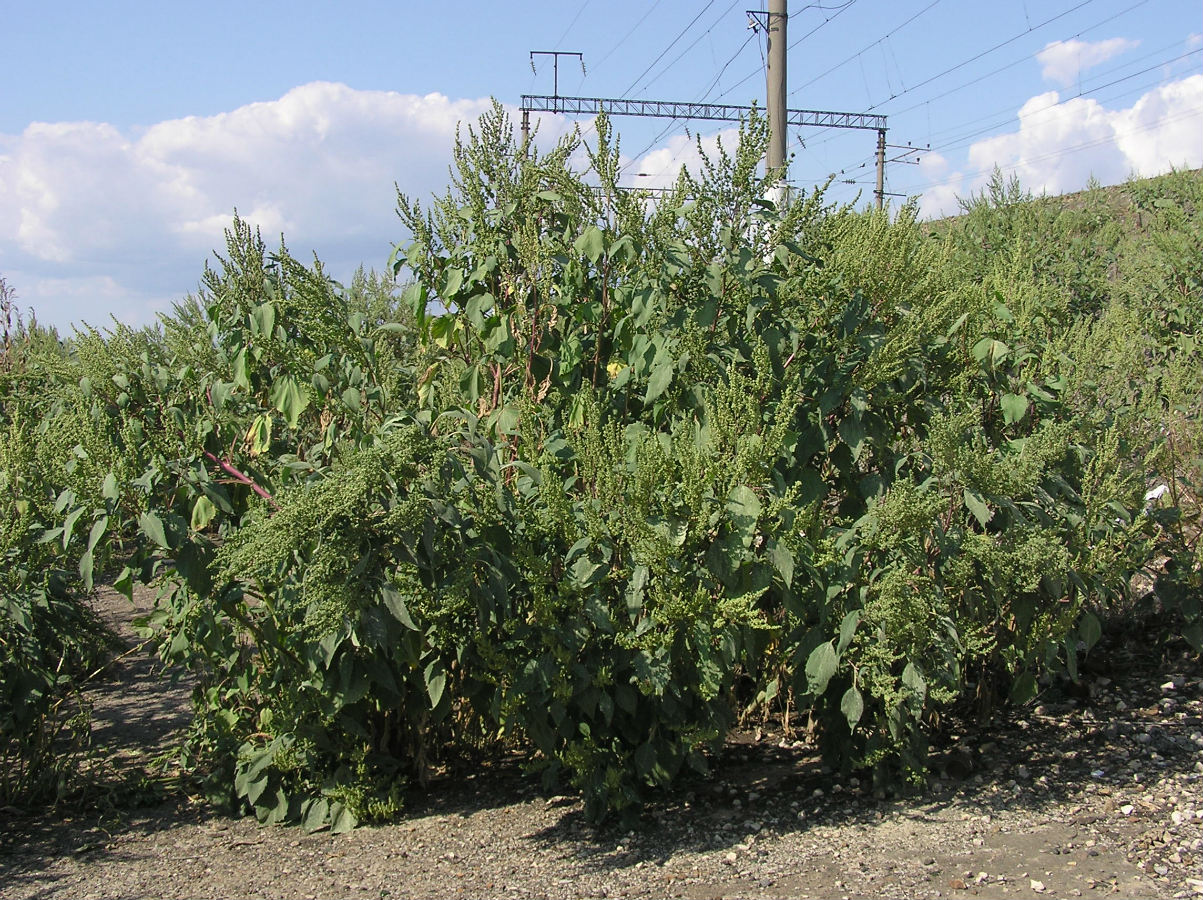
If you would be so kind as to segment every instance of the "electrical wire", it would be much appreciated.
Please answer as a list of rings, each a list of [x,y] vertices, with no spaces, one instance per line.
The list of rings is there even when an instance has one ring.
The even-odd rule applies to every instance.
[[[629,38],[637,31],[660,4],[661,0],[655,0],[648,8],[644,14],[635,24],[610,50],[605,53],[597,63],[592,63],[590,67],[596,70],[620,48],[624,45]]]
[[[1203,53],[1203,49],[1196,49],[1166,60],[1161,60],[1151,66],[1080,92],[1074,96],[1028,111],[1025,115],[1025,124],[1038,124],[1045,118],[1067,103],[1105,90],[1194,55]],[[972,144],[974,139],[1012,123],[1012,113],[1006,117],[966,133],[959,134],[945,142],[925,148],[925,152],[945,153],[961,149]],[[1115,99],[1139,92],[1144,92],[1156,85],[1170,83],[1165,79],[1159,78],[1122,92],[1106,99]],[[857,164],[845,167],[837,175],[865,168],[875,160],[871,157]],[[1114,135],[1079,146],[1084,149],[1114,140]],[[1035,162],[1058,155],[1061,151],[1030,158],[1027,162]],[[939,187],[952,182],[931,182],[926,188]],[[916,189],[907,193],[922,193],[923,183],[911,186]],[[1160,120],[1147,128],[1153,128],[1168,120]],[[996,114],[992,114],[973,121],[980,122]],[[1109,71],[1117,71],[1127,66],[1112,67]],[[987,170],[983,169],[969,174],[979,174]],[[945,133],[953,129],[946,129]]]
[[[1116,79],[1077,94],[1064,100],[1059,99],[1055,102],[1028,111],[1025,116],[1025,120],[1038,122],[1041,116],[1073,100],[1080,99],[1174,63],[1203,52],[1196,49]],[[1011,118],[1000,122],[994,122],[970,132],[959,135],[948,142],[933,148],[938,151],[958,149],[965,146],[975,138],[1010,123]],[[1158,79],[1154,84],[1163,83],[1163,79]],[[1142,89],[1150,85],[1142,85]]]
[[[971,86],[1020,64],[1030,61],[1034,56],[1029,54],[1018,58],[990,72],[965,82],[940,94],[926,98],[910,106],[892,113],[892,115],[900,115],[906,112],[910,112],[919,107],[934,100],[940,99],[965,88]],[[1137,0],[1139,1],[1120,11],[1095,22],[1065,40],[1071,40],[1088,33],[1146,4],[1150,0]],[[821,145],[835,139],[834,129],[826,128],[816,131],[809,139],[812,147]],[[1008,40],[1004,44],[1008,43],[1052,21],[1051,19],[1033,26],[1028,18],[1028,31]],[[830,137],[823,138],[822,140],[816,140],[816,136],[825,132],[830,133]],[[1010,108],[989,114],[990,117],[1000,114],[1004,112],[1011,113]],[[874,109],[890,101],[886,100],[869,107],[869,109]],[[1067,14],[1086,4],[1082,3],[1077,6],[1072,8],[1061,15]],[[973,59],[979,58],[1002,45],[996,45],[996,47],[981,54]],[[954,69],[974,60],[971,59],[963,63],[958,64]],[[870,44],[860,52],[872,47],[874,45]],[[839,66],[837,66],[823,74],[828,74]],[[1124,66],[1120,66],[1107,71],[1114,71]],[[982,117],[974,121],[980,121],[987,117]],[[1006,124],[1010,117],[1000,124]],[[901,93],[908,93],[909,89]],[[902,96],[902,94],[898,94],[897,96]],[[936,132],[939,134],[944,132]],[[1091,3],[1091,0],[1086,1]],[[1131,64],[1130,62],[1124,65]]]
[[[745,40],[730,58],[726,61],[700,98],[697,102],[706,102],[710,94],[719,83],[723,75],[727,69],[739,56],[747,45],[757,36],[757,32],[751,32]]]
[[[885,105],[897,98],[925,86],[1010,44],[1019,39],[1098,0],[1083,0],[1074,6],[1031,27],[1024,31],[1012,36],[969,58],[927,78],[915,85],[874,105],[869,107],[867,111],[871,111]]]
[[[590,0],[584,0],[576,13],[556,42],[553,49],[558,49],[590,3]]]
[[[815,8],[825,10],[837,10],[833,15],[825,18],[823,22],[787,46],[787,52],[800,44],[852,7],[856,0],[848,0],[839,7],[826,7],[819,4],[810,4],[804,7],[800,12],[810,8]],[[717,100],[721,99],[757,75],[761,75],[762,71],[757,70],[748,74],[715,98]]]
[[[685,35],[710,7],[714,4],[715,0],[709,0],[702,9],[669,44],[619,97],[626,99],[630,93],[651,70]]]
[[[741,0],[734,0],[719,16],[710,27],[685,48],[657,74],[644,83],[644,91],[660,78],[674,65],[678,62],[704,38],[711,34],[713,30],[730,12]]]
[[[964,180],[966,176],[975,176],[984,174],[996,168],[1003,172],[1013,171],[1032,163],[1045,161],[1107,144],[1114,141],[1114,134],[1062,148],[1032,157],[1026,157],[1014,163],[1003,166],[994,164],[987,168],[982,168],[958,173],[954,178],[921,184],[912,186],[925,191],[941,187],[950,187]],[[1192,118],[1203,116],[1203,108],[1187,109],[1174,116],[1167,117],[1140,127],[1126,130],[1124,135],[1130,135],[1148,132],[1168,124]]]
[[[842,67],[884,41],[939,4],[942,0],[935,0],[884,35],[808,81],[791,91],[790,96],[794,95]]]
[[[706,98],[722,78],[723,74],[734,61],[739,58],[744,48],[748,46],[758,33],[753,30],[724,64],[722,68],[718,70],[718,74],[697,102],[705,102]],[[675,128],[678,119],[671,119],[669,123],[642,149],[631,158],[627,165],[622,167],[620,173],[625,172],[637,162],[670,131]]]
[[[931,152],[945,152],[960,149],[970,144],[973,139],[1011,124],[1015,118],[1012,108],[1002,108],[976,118],[933,133],[933,137],[957,133],[926,148]],[[1120,84],[1202,53],[1203,49],[1194,49],[1170,58],[1161,59],[1149,66],[1077,92],[1073,95],[1029,110],[1025,114],[1025,121],[1038,123],[1044,115],[1073,100],[1088,97]],[[1160,78],[1121,93],[1120,97],[1160,84],[1167,83],[1165,79]],[[1100,71],[1095,79],[1123,70],[1139,60],[1135,60]],[[1172,47],[1181,46],[1179,41],[1139,58],[1143,60]],[[964,132],[958,130],[983,122],[988,123]]]

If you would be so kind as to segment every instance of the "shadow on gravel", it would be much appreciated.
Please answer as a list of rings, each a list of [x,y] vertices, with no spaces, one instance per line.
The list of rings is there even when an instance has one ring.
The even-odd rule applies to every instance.
[[[163,834],[173,829],[201,825],[221,817],[217,814],[171,799],[151,808],[103,810],[93,808],[75,811],[65,816],[51,812],[41,815],[7,813],[0,828],[0,885],[13,889],[25,883],[54,884],[58,879],[49,873],[49,861],[72,856],[83,862],[135,862],[138,858],[116,848],[118,837],[128,834]],[[52,887],[46,887],[38,896],[52,893]]]
[[[636,864],[663,865],[673,854],[747,848],[757,838],[800,832],[818,826],[871,826],[887,817],[901,817],[917,823],[933,822],[949,811],[969,817],[993,816],[1018,809],[1037,816],[1053,808],[1076,810],[1075,824],[1088,825],[1115,811],[1109,795],[1116,787],[1163,776],[1196,774],[1201,751],[1193,738],[1203,727],[1203,664],[1179,643],[1159,659],[1148,659],[1147,643],[1113,637],[1096,648],[1076,685],[1067,679],[1048,688],[1033,706],[1017,710],[985,727],[959,722],[940,735],[930,763],[933,777],[927,790],[913,797],[879,800],[860,778],[831,773],[812,750],[762,743],[730,743],[712,775],[647,808],[635,828],[612,824],[593,827],[586,822],[579,802],[570,801],[558,823],[531,836],[544,847],[572,848],[576,857],[598,871],[624,869]]]
[[[574,857],[585,869],[600,872],[663,864],[676,854],[745,849],[758,839],[800,833],[816,827],[870,827],[888,817],[923,823],[951,813],[979,817],[1019,809],[1038,815],[1052,806],[1068,806],[1085,824],[1108,812],[1110,789],[1135,780],[1194,773],[1201,754],[1193,739],[1203,727],[1203,668],[1197,655],[1182,653],[1183,646],[1152,660],[1137,636],[1128,642],[1113,638],[1096,648],[1084,667],[1081,684],[1061,683],[1048,688],[1035,706],[1017,710],[987,728],[956,722],[938,736],[930,790],[913,798],[877,799],[864,781],[825,770],[813,748],[785,741],[781,735],[735,735],[709,777],[699,778],[646,808],[634,826],[611,821],[600,826],[589,825],[577,798],[541,794],[538,779],[524,776],[522,755],[462,761],[425,788],[411,791],[400,827],[425,817],[463,817],[513,806],[540,806],[548,813],[537,818],[547,825],[522,836],[536,848]],[[5,815],[0,821],[0,885],[46,882],[47,862],[70,854],[85,860],[122,861],[115,837],[125,834],[161,835],[173,829],[218,823],[224,817],[171,796],[154,808],[76,811],[67,818]]]

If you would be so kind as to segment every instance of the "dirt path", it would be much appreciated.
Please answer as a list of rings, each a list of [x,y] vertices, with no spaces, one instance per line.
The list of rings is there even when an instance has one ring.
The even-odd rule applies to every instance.
[[[297,828],[261,828],[251,819],[227,819],[179,797],[151,809],[94,811],[59,819],[9,817],[0,828],[0,897],[9,898],[98,897],[328,897],[519,896],[542,897],[1184,897],[1203,896],[1203,668],[1192,654],[1143,663],[1133,645],[1100,647],[1112,664],[1089,682],[1090,695],[1046,704],[987,732],[963,735],[943,758],[944,776],[918,801],[877,801],[857,781],[826,774],[806,747],[748,734],[733,742],[715,776],[650,810],[637,830],[588,826],[574,797],[541,797],[513,762],[500,761],[413,793],[404,819],[388,827],[362,828],[344,836],[307,835]],[[96,697],[97,737],[134,761],[139,751],[129,741],[164,742],[186,719],[183,687],[165,688],[149,660],[130,657],[122,678]]]

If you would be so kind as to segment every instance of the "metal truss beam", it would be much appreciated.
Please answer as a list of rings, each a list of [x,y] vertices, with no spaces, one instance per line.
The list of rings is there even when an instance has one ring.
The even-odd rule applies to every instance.
[[[569,114],[596,115],[603,112],[611,116],[633,116],[724,121],[739,121],[748,116],[749,108],[745,106],[661,101],[533,95],[523,95],[521,107],[524,117],[531,112],[545,112]],[[882,131],[886,129],[886,116],[866,113],[788,109],[786,120],[789,125],[798,126],[843,128]]]

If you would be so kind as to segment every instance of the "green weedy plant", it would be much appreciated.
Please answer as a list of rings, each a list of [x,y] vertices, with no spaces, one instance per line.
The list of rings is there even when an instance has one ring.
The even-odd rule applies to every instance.
[[[40,421],[29,483],[45,547],[59,547],[81,579],[118,557],[129,564],[117,583],[158,580],[162,596],[152,620],[165,654],[200,671],[196,728],[183,754],[217,798],[273,821],[339,829],[392,815],[409,780],[422,780],[443,753],[505,740],[532,748],[531,766],[580,790],[591,818],[634,811],[654,792],[707,767],[736,717],[758,711],[808,714],[833,765],[872,770],[882,788],[922,780],[927,740],[946,710],[973,700],[985,715],[1003,696],[1026,701],[1051,669],[1075,673],[1155,541],[1173,549],[1177,566],[1160,577],[1157,592],[1196,628],[1197,535],[1189,516],[1198,481],[1197,269],[1174,224],[1199,208],[1186,194],[1147,213],[1167,231],[1155,255],[1125,242],[1089,202],[1080,215],[1053,215],[1001,181],[933,236],[905,209],[896,217],[825,208],[820,192],[782,211],[762,200],[763,125],[753,116],[739,140],[657,202],[618,189],[618,149],[603,118],[584,174],[570,168],[582,148],[572,136],[544,156],[519,143],[499,106],[457,143],[453,188],[427,210],[400,197],[400,215],[415,240],[394,261],[412,277],[399,319],[390,284],[363,277],[346,292],[236,221],[220,268],[156,330],[90,333],[42,364],[57,389],[10,421]],[[1173,506],[1141,511],[1150,478],[1173,484]],[[1107,265],[1055,246],[1104,247]],[[1135,311],[1155,295],[1155,324],[1145,329]],[[1133,277],[1112,291],[1113,270]]]
[[[112,638],[81,600],[84,590],[77,570],[82,540],[68,530],[46,528],[68,504],[65,498],[44,490],[57,472],[45,470],[36,426],[42,411],[39,357],[57,353],[57,343],[33,323],[26,329],[16,312],[5,284],[0,279],[0,301],[5,322],[4,345],[0,353],[0,522],[0,803],[13,808],[63,801],[79,790],[77,765],[89,747],[90,709],[80,690],[81,683],[101,665],[111,649]]]
[[[403,257],[416,276],[410,294],[427,353],[419,400],[435,417],[469,402],[511,466],[511,482],[528,508],[521,533],[539,521],[542,550],[522,566],[547,584],[537,592],[552,608],[494,656],[524,662],[501,708],[539,745],[551,774],[563,767],[595,812],[636,803],[648,785],[666,784],[725,732],[737,672],[751,672],[761,699],[791,693],[822,721],[825,749],[840,764],[874,767],[883,781],[922,776],[926,733],[941,709],[973,690],[986,710],[1000,690],[1023,700],[1049,665],[1076,671],[1077,654],[1098,639],[1100,613],[1147,550],[1147,520],[1137,517],[1143,473],[1124,462],[1129,449],[1118,423],[1087,421],[1064,402],[1065,371],[1027,349],[1051,328],[1030,302],[1012,314],[1005,295],[930,269],[965,260],[959,231],[941,249],[925,242],[911,214],[894,221],[826,213],[813,201],[784,216],[757,200],[755,125],[734,156],[722,155],[700,183],[683,178],[676,194],[648,215],[617,196],[606,126],[590,159],[600,189],[585,193],[564,170],[571,143],[544,159],[524,155],[498,111],[459,150],[457,188],[428,215],[402,201],[403,217],[418,239]],[[1041,291],[1065,290],[1033,279],[1046,258],[1010,217],[1029,208],[1003,192],[965,219],[1011,266]],[[651,680],[645,658],[632,669],[622,653],[649,648],[622,631],[658,589],[660,677]],[[609,710],[631,683],[641,688],[629,722]],[[1097,297],[1085,289],[1066,303],[1066,316]],[[678,682],[691,678],[704,688],[694,697]],[[869,255],[869,278],[850,262]]]
[[[227,632],[227,649],[210,692],[210,703],[223,713],[210,725],[211,754],[224,761],[222,781],[265,822],[299,819],[311,828],[329,823],[335,831],[393,814],[408,778],[422,778],[453,730],[452,712],[461,691],[455,664],[461,634],[475,623],[455,606],[463,589],[461,568],[472,560],[467,527],[458,520],[450,471],[434,440],[412,425],[385,434],[379,446],[359,452],[339,473],[282,494],[280,512],[235,534],[219,555],[216,583],[227,585],[215,599],[238,630]],[[238,632],[254,639],[254,653],[239,646]]]

